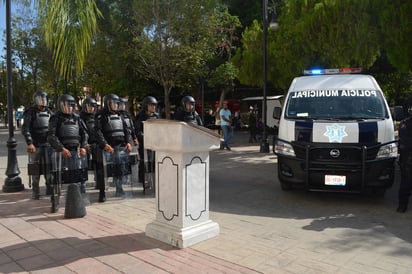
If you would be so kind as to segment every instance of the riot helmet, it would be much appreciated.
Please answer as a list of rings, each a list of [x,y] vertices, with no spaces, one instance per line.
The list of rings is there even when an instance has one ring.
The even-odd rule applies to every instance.
[[[93,98],[87,97],[89,98],[84,99],[82,105],[82,111],[86,112],[87,113],[95,113],[95,112],[97,108],[97,103],[95,99]]]
[[[112,111],[116,111],[118,110],[119,98],[116,94],[109,94],[104,97],[104,108],[107,110]]]
[[[119,101],[118,110],[121,111],[126,111],[126,107],[128,100],[124,98],[120,98]]]
[[[48,102],[48,96],[46,92],[39,90],[40,91],[36,91],[33,95],[33,101],[34,105],[38,106],[42,106],[43,107],[47,106]]]
[[[58,99],[57,103],[59,111],[60,111],[65,114],[72,114],[75,107],[75,100],[73,96],[66,94],[62,94]]]
[[[142,107],[144,111],[147,111],[148,109],[148,105],[155,105],[155,107],[158,103],[159,102],[155,98],[151,96],[148,96],[144,98],[142,102]]]
[[[185,96],[182,98],[182,102],[183,110],[186,112],[193,112],[195,109],[195,99],[191,96]],[[187,105],[190,104],[190,109],[187,109]]]

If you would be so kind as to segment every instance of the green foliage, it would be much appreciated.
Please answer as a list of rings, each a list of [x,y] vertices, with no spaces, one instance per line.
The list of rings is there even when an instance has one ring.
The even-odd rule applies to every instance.
[[[213,0],[206,1],[200,0],[187,1],[151,0],[138,0],[133,8],[136,12],[133,17],[136,23],[134,39],[134,50],[136,62],[135,68],[142,75],[153,80],[163,87],[166,116],[168,116],[170,108],[169,97],[172,89],[176,87],[190,88],[196,81],[198,76],[204,73],[205,63],[213,53],[214,47],[213,31],[215,24],[213,15],[215,4]]]
[[[374,1],[375,7],[379,13],[379,26],[382,33],[382,37],[381,41],[391,63],[400,71],[404,73],[410,72],[412,68],[412,21],[411,17],[412,1],[396,0],[380,0],[378,1]]]
[[[220,88],[221,93],[220,95],[219,106],[225,98],[227,92],[233,88],[233,82],[238,76],[239,69],[232,63],[232,56],[236,49],[235,44],[239,39],[237,35],[238,30],[242,27],[241,23],[238,17],[230,14],[227,8],[223,6],[219,6],[215,11],[215,21],[216,21],[214,38],[216,42],[216,55],[210,60],[208,64],[210,72],[208,83],[209,87],[216,87]]]
[[[313,67],[361,67],[369,69],[380,56],[383,49],[387,50],[388,58],[393,65],[402,71],[410,71],[410,49],[411,41],[410,20],[411,1],[367,0],[288,0],[282,8],[279,20],[279,28],[276,32],[268,31],[268,81],[274,86],[286,89],[294,77],[300,74],[303,69]],[[242,38],[242,48],[238,50],[234,59],[240,70],[239,79],[241,83],[254,86],[262,86],[262,30],[258,22],[254,21],[250,27],[245,29]]]
[[[226,62],[217,67],[211,74],[208,84],[209,86],[214,87],[221,85],[226,85],[231,81],[235,80],[238,74],[238,69],[234,64],[230,62]]]
[[[97,29],[97,18],[100,14],[98,9],[94,0],[80,0],[62,1],[38,0],[39,8],[39,16],[43,28],[46,45],[52,50],[53,54],[54,64],[59,74],[67,80],[74,76],[82,71],[86,55],[90,47],[94,35]]]
[[[253,86],[262,86],[262,67],[263,53],[262,42],[263,40],[262,35],[262,31],[257,20],[254,20],[252,26],[246,28],[242,36],[242,48],[239,48],[233,58],[233,63],[239,67],[239,74],[238,78],[241,83]]]

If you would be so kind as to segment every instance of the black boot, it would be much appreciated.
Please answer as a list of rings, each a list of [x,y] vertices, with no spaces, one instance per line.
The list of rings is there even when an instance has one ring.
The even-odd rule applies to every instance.
[[[36,182],[33,182],[32,187],[32,199],[34,200],[38,200],[40,199],[40,195],[39,182],[35,183]]]
[[[406,204],[399,204],[398,208],[395,210],[399,213],[405,213],[407,210],[408,205]]]
[[[46,184],[46,195],[52,195],[53,193],[53,188],[49,185],[51,184]]]
[[[80,192],[81,194],[85,194],[86,192],[85,182],[81,182],[80,187]]]
[[[101,203],[105,202],[106,201],[105,190],[101,190],[100,189],[98,202]]]

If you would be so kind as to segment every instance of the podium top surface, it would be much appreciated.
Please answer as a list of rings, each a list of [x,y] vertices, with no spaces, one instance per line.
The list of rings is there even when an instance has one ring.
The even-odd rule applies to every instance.
[[[195,129],[193,130],[198,130],[206,134],[208,134],[214,137],[219,138],[220,138],[220,135],[214,131],[202,126],[194,125],[196,124],[190,124],[182,121],[163,119],[150,119],[145,121],[142,123],[147,123],[166,124],[179,124],[188,127]]]
[[[163,119],[151,119],[144,122],[144,143],[146,148],[157,150],[179,151],[183,152],[194,151],[205,151],[217,148],[220,146],[220,135],[210,129],[180,121]]]

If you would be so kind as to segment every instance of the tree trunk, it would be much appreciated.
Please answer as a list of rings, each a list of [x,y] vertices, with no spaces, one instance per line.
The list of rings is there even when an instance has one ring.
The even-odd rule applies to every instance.
[[[164,107],[165,117],[166,119],[170,119],[170,98],[169,98],[171,90],[171,86],[170,88],[167,84],[163,86],[164,90]]]

